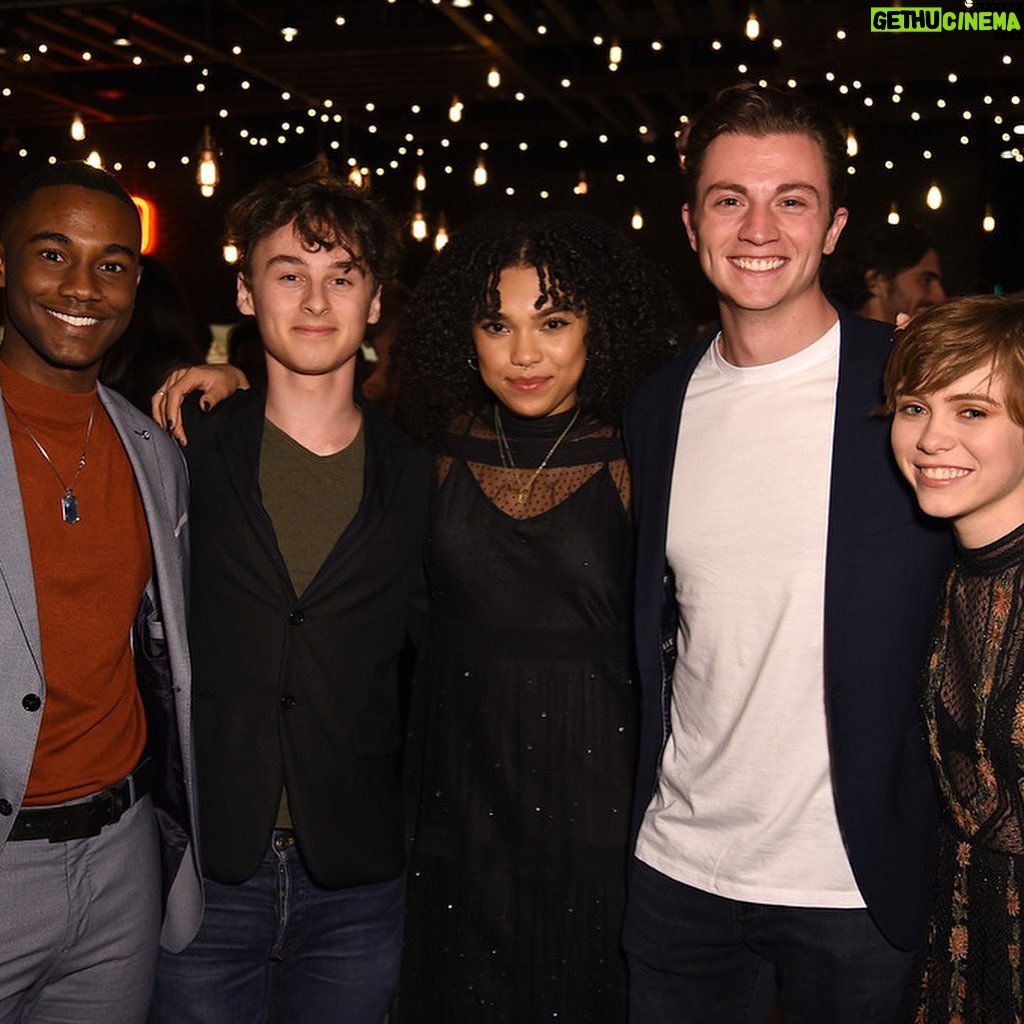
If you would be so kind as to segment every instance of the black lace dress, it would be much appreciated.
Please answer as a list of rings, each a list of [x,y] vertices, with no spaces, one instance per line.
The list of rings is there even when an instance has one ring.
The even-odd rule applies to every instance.
[[[625,1022],[625,970],[619,944],[636,739],[636,698],[632,681],[628,624],[632,583],[632,542],[627,508],[628,480],[620,439],[611,429],[576,423],[522,499],[520,493],[570,420],[571,413],[530,421],[503,414],[503,426],[517,469],[503,467],[490,417],[474,418],[446,437],[440,453],[430,557],[432,640],[424,671],[422,707],[415,711],[411,752],[418,802],[409,879],[406,943],[398,1018],[400,1022],[566,1022]]]
[[[935,908],[930,926],[916,1020],[921,1024],[1018,1024],[1022,1021],[1021,887],[1024,882],[1024,526],[985,548],[962,551],[947,584],[925,700],[925,716],[932,756],[946,812],[938,863]]]

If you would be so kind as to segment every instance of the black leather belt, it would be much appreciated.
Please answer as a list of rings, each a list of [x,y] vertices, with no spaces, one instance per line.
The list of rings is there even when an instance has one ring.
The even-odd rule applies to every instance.
[[[103,827],[117,822],[128,808],[152,791],[155,772],[152,762],[147,758],[129,775],[119,783],[77,802],[51,807],[24,807],[18,813],[8,838],[13,841],[47,839],[51,844],[99,835]]]

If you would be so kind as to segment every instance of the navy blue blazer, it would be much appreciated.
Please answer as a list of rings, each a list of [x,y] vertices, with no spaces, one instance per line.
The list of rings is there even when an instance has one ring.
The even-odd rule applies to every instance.
[[[889,418],[876,413],[882,401],[881,376],[891,346],[890,327],[840,311],[841,335],[825,576],[825,697],[834,794],[840,827],[857,883],[874,921],[892,945],[909,950],[920,941],[937,830],[938,805],[919,716],[920,685],[941,583],[952,561],[952,541],[947,525],[922,516],[911,491],[899,473],[889,447]],[[676,614],[673,580],[665,556],[668,508],[682,403],[693,371],[715,334],[702,345],[680,355],[637,388],[626,412],[625,439],[633,480],[633,509],[638,532],[635,622],[642,705],[641,744],[633,825],[635,835],[656,785],[661,753],[668,735]]]

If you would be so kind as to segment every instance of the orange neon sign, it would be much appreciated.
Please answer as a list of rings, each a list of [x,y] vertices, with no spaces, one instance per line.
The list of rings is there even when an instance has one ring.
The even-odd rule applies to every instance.
[[[138,196],[131,197],[138,210],[141,222],[141,254],[151,253],[156,247],[156,209],[153,203],[148,200]]]

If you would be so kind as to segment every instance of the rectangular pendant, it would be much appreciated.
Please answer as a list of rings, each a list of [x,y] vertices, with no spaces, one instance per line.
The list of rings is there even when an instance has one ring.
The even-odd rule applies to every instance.
[[[68,524],[74,524],[78,523],[80,519],[77,499],[73,493],[69,492],[61,498],[61,512],[63,521]]]

